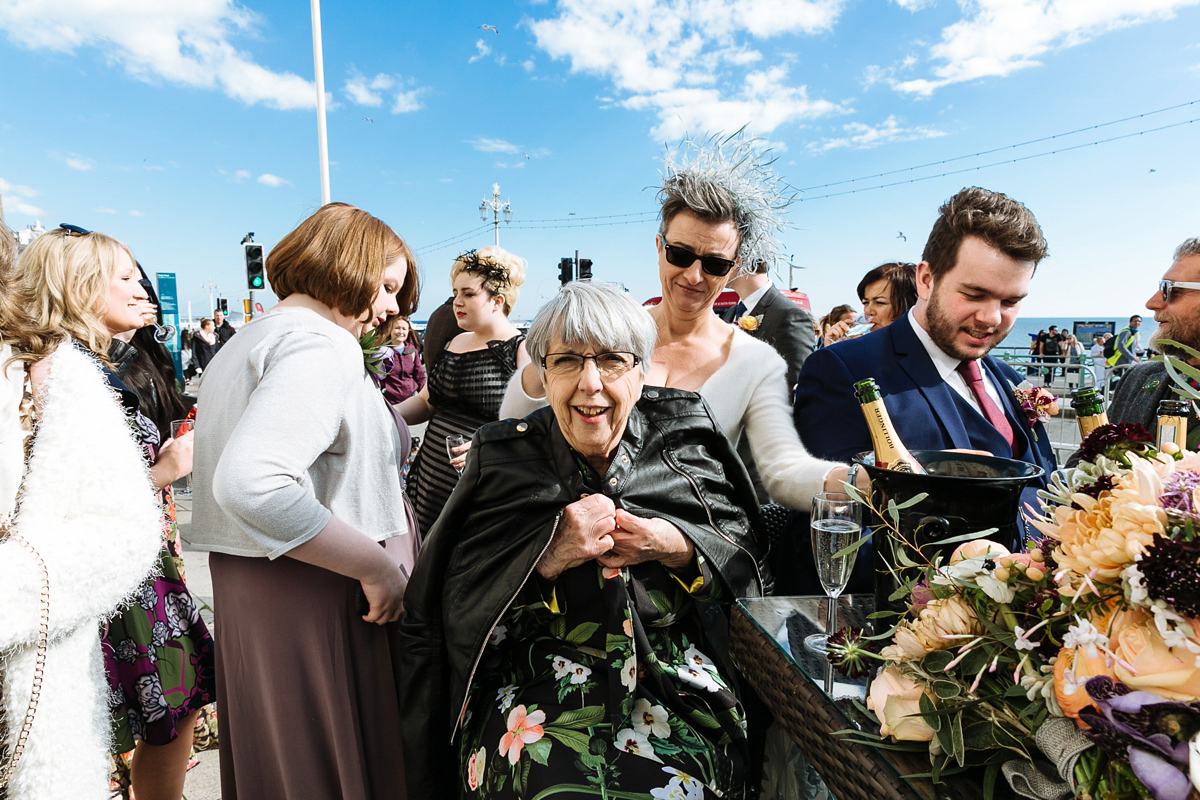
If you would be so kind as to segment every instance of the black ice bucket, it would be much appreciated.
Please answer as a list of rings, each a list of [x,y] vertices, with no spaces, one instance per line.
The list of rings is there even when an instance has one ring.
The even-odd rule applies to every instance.
[[[873,452],[860,453],[854,460],[865,467],[871,479],[872,504],[885,513],[890,499],[900,504],[923,492],[927,497],[899,512],[899,529],[905,540],[916,545],[921,554],[914,553],[882,527],[882,521],[865,513],[863,521],[877,531],[872,538],[875,572],[875,609],[902,612],[907,608],[906,598],[889,599],[901,584],[888,568],[889,564],[903,576],[906,572],[898,566],[897,552],[904,547],[914,562],[924,563],[941,554],[944,563],[959,543],[941,544],[944,540],[993,528],[994,532],[982,536],[1014,549],[1020,545],[1023,528],[1018,519],[1021,493],[1027,484],[1044,474],[1040,467],[1018,460],[944,451],[915,451],[911,454],[926,470],[927,474],[901,472],[875,467]],[[876,627],[883,630],[890,626],[891,617],[881,619]]]

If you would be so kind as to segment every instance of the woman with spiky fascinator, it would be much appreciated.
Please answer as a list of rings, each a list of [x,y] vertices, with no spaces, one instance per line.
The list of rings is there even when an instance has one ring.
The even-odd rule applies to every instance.
[[[659,234],[664,234],[675,215],[685,210],[713,222],[732,221],[738,234],[737,259],[742,273],[751,273],[759,262],[773,264],[781,254],[776,234],[785,228],[784,212],[796,200],[796,194],[774,169],[776,158],[761,139],[745,138],[744,129],[727,136],[714,135],[698,140],[689,138],[668,149],[664,156],[663,181],[658,197],[661,203]]]
[[[716,422],[732,442],[744,433],[763,486],[776,502],[807,512],[816,491],[840,491],[849,471],[846,465],[814,459],[802,446],[792,420],[785,362],[770,344],[753,337],[740,328],[723,322],[713,311],[714,302],[735,275],[739,262],[743,271],[752,272],[758,260],[772,261],[779,249],[774,234],[784,226],[782,213],[794,198],[783,179],[774,172],[770,155],[740,131],[732,135],[685,141],[669,151],[664,161],[660,231],[655,240],[662,291],[662,301],[648,311],[658,327],[656,346],[646,372],[646,384],[698,392],[705,398]],[[534,368],[521,369],[509,383],[499,417],[523,417],[544,403],[545,392]]]

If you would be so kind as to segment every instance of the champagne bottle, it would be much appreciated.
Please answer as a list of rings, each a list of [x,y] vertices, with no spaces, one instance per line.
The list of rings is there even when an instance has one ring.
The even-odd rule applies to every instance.
[[[907,450],[895,431],[874,379],[868,378],[854,384],[854,391],[859,401],[869,429],[875,453],[875,464],[878,467],[902,472],[923,473],[927,472]]]
[[[1076,416],[1081,438],[1085,438],[1098,427],[1109,424],[1102,399],[1095,388],[1082,388],[1072,394],[1071,404]]]
[[[1187,403],[1179,400],[1165,399],[1159,402],[1157,409],[1157,446],[1160,450],[1165,443],[1173,443],[1182,448],[1186,447],[1189,411]]]

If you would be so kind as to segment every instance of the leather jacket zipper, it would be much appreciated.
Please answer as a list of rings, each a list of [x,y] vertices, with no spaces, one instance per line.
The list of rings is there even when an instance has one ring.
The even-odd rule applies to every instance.
[[[484,651],[496,627],[502,618],[505,611],[509,608],[531,576],[537,565],[553,541],[562,517],[561,510],[555,519],[551,535],[543,547],[534,563],[505,605],[500,614],[493,620],[474,660],[466,684],[466,695],[464,699],[451,734],[450,742],[452,743],[463,720],[470,697],[470,688]]]
[[[665,449],[662,452],[664,462],[674,471],[685,478],[689,483],[705,510],[711,527],[721,537],[747,555],[754,567],[759,586],[760,593],[764,585],[757,559],[743,546],[722,531],[715,522],[711,508],[691,475],[674,463],[670,451]]]

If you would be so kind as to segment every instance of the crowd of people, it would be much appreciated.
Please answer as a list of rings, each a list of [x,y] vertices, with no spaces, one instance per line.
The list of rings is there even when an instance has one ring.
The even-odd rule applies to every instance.
[[[852,385],[873,377],[902,441],[912,450],[967,449],[1033,463],[1049,475],[1058,465],[1045,429],[1024,414],[1012,392],[1021,377],[990,353],[1011,330],[1048,246],[1033,212],[1007,195],[971,186],[941,206],[918,263],[892,261],[868,270],[856,287],[862,309],[839,305],[817,325],[770,283],[786,201],[755,145],[737,136],[691,143],[665,163],[654,249],[662,300],[647,309],[606,283],[570,282],[540,309],[524,335],[509,320],[528,270],[523,258],[495,246],[459,254],[449,267],[450,298],[431,316],[422,345],[409,320],[421,296],[414,251],[387,223],[356,207],[330,202],[303,221],[270,251],[265,273],[280,304],[234,330],[214,313],[192,337],[193,365],[203,370],[192,433],[171,424],[189,416],[170,362],[147,331],[156,311],[151,289],[127,246],[104,235],[67,227],[45,233],[14,261],[7,234],[0,236],[0,459],[0,579],[5,792],[9,798],[107,797],[115,755],[132,751],[131,787],[138,800],[178,799],[199,718],[216,701],[223,798],[530,798],[559,792],[573,796],[756,798],[770,714],[729,660],[726,621],[734,598],[820,592],[806,538],[813,494],[868,484],[853,457],[873,446]],[[1186,240],[1148,301],[1159,351],[1191,358],[1167,340],[1200,347],[1200,239]],[[169,486],[190,473],[194,489],[189,545],[209,554],[218,639],[214,642],[184,584]],[[1171,390],[1158,361],[1128,369],[1114,393],[1110,418],[1154,426],[1155,400]],[[1071,338],[1049,329],[1034,354],[1047,361],[1081,355]],[[765,521],[765,503],[791,510],[782,535]],[[1137,358],[1137,324],[1132,319],[1116,348]],[[428,422],[423,444],[409,472],[412,424]],[[726,287],[738,292],[738,306],[719,316],[713,304]],[[859,557],[858,586],[870,581],[870,558]]]

